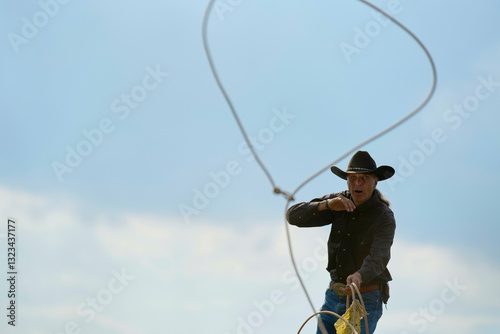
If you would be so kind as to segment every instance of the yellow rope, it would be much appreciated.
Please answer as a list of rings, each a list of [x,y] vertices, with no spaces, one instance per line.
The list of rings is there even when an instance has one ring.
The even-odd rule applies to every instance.
[[[328,314],[336,316],[338,319],[334,326],[337,330],[337,334],[360,334],[360,321],[364,316],[366,334],[369,334],[367,314],[363,299],[360,290],[355,283],[350,284],[353,302],[349,308],[349,295],[347,295],[346,312],[343,316],[331,311],[319,311],[310,316],[301,326],[297,334],[299,334],[308,321],[319,314]],[[337,294],[337,289],[340,293],[340,288],[345,287],[345,285],[341,283],[337,283],[332,287]],[[344,296],[346,295],[342,292],[338,295]],[[358,294],[359,301],[355,299]],[[358,317],[356,315],[358,311],[360,313]]]
[[[347,309],[345,314],[342,317],[347,321],[352,324],[359,333],[361,326],[361,318],[366,317],[366,313],[363,309],[362,306],[358,300],[355,300]],[[347,326],[345,322],[341,321],[341,319],[338,319],[334,326],[335,326],[337,334],[353,334],[352,330]]]
[[[358,334],[360,334],[359,333],[346,319],[334,312],[330,311],[319,311],[310,316],[302,325],[299,330],[297,334],[300,334],[301,331],[308,321],[317,315],[322,314],[328,314],[333,315],[344,321],[353,331],[353,333]]]

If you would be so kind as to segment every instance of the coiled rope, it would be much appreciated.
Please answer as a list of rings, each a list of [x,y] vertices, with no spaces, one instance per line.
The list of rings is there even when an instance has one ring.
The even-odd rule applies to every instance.
[[[353,301],[353,322],[352,324],[348,321],[342,316],[332,311],[320,311],[313,314],[308,318],[306,320],[299,329],[297,334],[301,334],[300,333],[309,320],[316,316],[320,314],[329,314],[334,316],[341,320],[349,327],[350,327],[354,334],[359,334],[356,329],[356,325],[355,321],[356,317],[356,307],[354,307],[356,294],[357,293],[359,297],[363,309],[366,315],[366,311],[363,299],[360,291],[356,284],[353,283],[349,286],[355,290],[351,289]],[[367,317],[365,315],[365,330],[366,334],[369,334],[369,329]],[[349,307],[349,296],[346,302],[346,311]],[[323,325],[321,331],[326,333]]]
[[[434,62],[429,52],[425,46],[410,30],[384,11],[367,1],[363,0],[358,0],[386,17],[410,35],[420,46],[426,55],[432,68],[433,80],[432,86],[428,94],[422,103],[418,107],[395,123],[384,130],[355,146],[330,163],[308,178],[296,188],[293,192],[289,193],[280,189],[274,181],[270,173],[261,160],[254,148],[235,109],[233,104],[220,79],[212,57],[208,40],[207,34],[209,18],[214,4],[216,0],[210,0],[204,14],[202,29],[202,35],[205,52],[212,72],[219,88],[223,95],[252,154],[271,184],[274,193],[283,195],[287,200],[285,207],[285,226],[289,252],[294,270],[309,303],[314,313],[317,313],[298,270],[294,257],[289,228],[286,219],[286,212],[289,208],[290,202],[294,200],[294,195],[303,187],[333,165],[344,159],[360,148],[372,142],[388,133],[398,127],[423,109],[429,102],[435,91],[437,83],[437,75]],[[321,330],[323,334],[327,334],[322,325],[319,318]]]

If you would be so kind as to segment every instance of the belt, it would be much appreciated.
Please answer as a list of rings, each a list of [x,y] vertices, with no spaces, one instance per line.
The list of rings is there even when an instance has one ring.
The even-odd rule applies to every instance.
[[[363,286],[359,287],[360,293],[372,292],[373,291],[380,290],[381,287],[379,283],[376,283],[368,285]],[[339,296],[346,296],[347,294],[341,291],[340,288],[345,288],[345,285],[342,283],[336,283],[332,281],[330,284],[330,289],[334,290]]]

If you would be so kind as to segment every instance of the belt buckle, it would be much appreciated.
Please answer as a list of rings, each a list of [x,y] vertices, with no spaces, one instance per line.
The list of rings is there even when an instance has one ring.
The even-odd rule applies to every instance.
[[[332,285],[331,283],[331,288],[338,294],[336,295],[342,296],[346,296],[346,294],[340,289],[344,289],[346,286],[345,284],[341,283],[333,283]]]

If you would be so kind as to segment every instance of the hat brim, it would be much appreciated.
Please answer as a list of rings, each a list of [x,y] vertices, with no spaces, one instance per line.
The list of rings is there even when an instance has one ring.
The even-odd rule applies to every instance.
[[[395,171],[393,167],[383,165],[373,170],[365,171],[346,171],[348,172],[343,171],[337,167],[332,165],[331,170],[335,175],[336,175],[345,180],[347,180],[348,175],[353,174],[372,174],[376,175],[379,181],[382,181],[388,179],[394,175]]]

